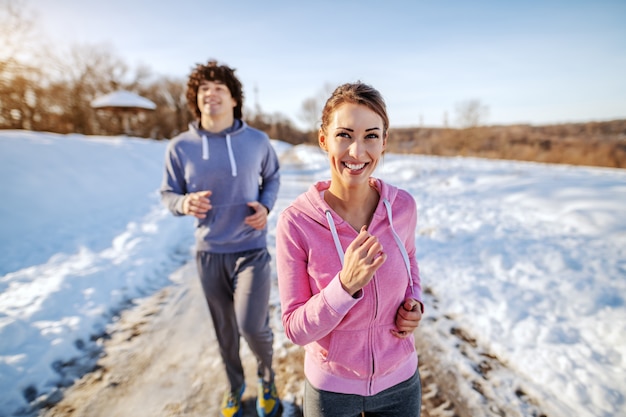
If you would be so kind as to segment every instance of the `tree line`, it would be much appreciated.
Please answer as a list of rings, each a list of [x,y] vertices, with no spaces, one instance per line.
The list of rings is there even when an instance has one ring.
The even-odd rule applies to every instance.
[[[124,132],[123,116],[106,110],[96,110],[91,107],[91,102],[102,95],[118,90],[129,90],[156,103],[156,111],[132,113],[128,120],[133,136],[161,139],[170,138],[185,130],[192,116],[188,110],[185,97],[186,79],[154,75],[148,67],[142,66],[132,69],[106,45],[74,45],[66,52],[56,53],[42,45],[41,37],[35,32],[35,20],[31,18],[18,0],[0,0],[0,43],[5,46],[0,52],[0,129],[19,129],[65,133],[77,133],[89,135],[109,134],[120,134]],[[303,143],[309,136],[295,127],[287,117],[281,114],[266,114],[260,107],[244,109],[246,122],[265,131],[272,137],[288,138],[293,143]]]
[[[6,46],[0,53],[0,129],[19,129],[91,135],[114,135],[124,133],[127,121],[133,136],[148,137],[157,139],[170,138],[185,130],[192,117],[188,109],[185,96],[186,79],[156,76],[145,65],[132,69],[106,45],[74,45],[66,52],[59,54],[44,46],[39,35],[34,30],[35,22],[19,0],[0,0],[0,42]],[[316,95],[303,101],[299,116],[306,126],[304,130],[297,128],[288,117],[280,113],[266,114],[258,104],[251,108],[244,105],[244,119],[251,125],[266,132],[271,137],[295,144],[307,142],[316,143],[322,108],[333,87],[326,83]],[[125,121],[124,115],[106,110],[92,109],[91,101],[115,90],[127,90],[149,99],[156,104],[156,111],[131,113]],[[483,121],[488,109],[476,99],[457,105],[458,120],[462,127],[475,127]]]

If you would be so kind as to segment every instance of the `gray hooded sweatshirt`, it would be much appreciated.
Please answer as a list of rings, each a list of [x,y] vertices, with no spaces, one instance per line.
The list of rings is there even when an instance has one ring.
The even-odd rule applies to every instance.
[[[196,220],[196,250],[217,253],[231,253],[266,247],[266,239],[267,229],[256,230],[244,223],[244,218],[254,212],[246,203],[256,201],[271,210],[276,200],[280,182],[278,159],[267,135],[261,131],[250,127],[243,121],[236,119],[233,126],[217,134],[201,130],[197,121],[190,123],[189,130],[173,138],[168,145],[165,158],[165,171],[160,191],[162,202],[175,215],[181,216],[184,194],[206,190],[212,191],[210,198],[213,207],[207,214],[206,218]]]

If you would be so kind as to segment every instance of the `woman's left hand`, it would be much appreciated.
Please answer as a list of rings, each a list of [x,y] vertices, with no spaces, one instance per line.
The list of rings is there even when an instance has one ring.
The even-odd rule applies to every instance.
[[[395,324],[397,329],[391,331],[393,335],[399,338],[406,338],[418,327],[422,317],[422,304],[416,300],[408,297],[399,308],[396,314]]]

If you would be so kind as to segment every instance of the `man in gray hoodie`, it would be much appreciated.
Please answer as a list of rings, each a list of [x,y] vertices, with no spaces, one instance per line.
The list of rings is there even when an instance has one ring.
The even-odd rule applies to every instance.
[[[276,200],[280,182],[278,159],[267,135],[247,125],[242,119],[243,96],[242,87],[232,68],[210,60],[206,65],[197,65],[189,77],[186,96],[189,108],[196,118],[186,131],[172,139],[167,148],[161,194],[162,201],[175,216],[190,215],[196,217],[196,259],[198,271],[214,326],[230,386],[224,396],[221,415],[229,417],[242,415],[241,396],[245,388],[243,368],[239,354],[240,336],[244,337],[258,361],[258,381],[257,414],[262,417],[273,417],[279,414],[282,407],[276,391],[272,367],[273,347],[273,334],[269,324],[268,304],[271,285],[270,256],[266,248],[267,217]]]

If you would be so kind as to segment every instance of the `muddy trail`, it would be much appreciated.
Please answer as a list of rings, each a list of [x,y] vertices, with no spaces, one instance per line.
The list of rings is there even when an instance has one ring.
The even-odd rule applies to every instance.
[[[219,357],[216,339],[193,266],[185,265],[174,277],[175,284],[167,287],[124,312],[110,328],[95,370],[85,375],[64,391],[62,399],[53,406],[40,412],[38,417],[124,417],[128,416],[193,417],[219,416],[219,406],[226,380]],[[443,352],[440,347],[428,345],[420,335],[428,321],[417,331],[423,394],[422,417],[448,417],[521,415],[507,412],[490,401],[484,376],[466,381],[470,392],[478,396],[479,407],[475,405],[477,398],[462,398],[468,391],[459,388],[457,380],[449,375],[439,357]],[[287,341],[279,326],[273,325],[276,336],[275,349],[276,384],[284,406],[283,417],[301,416],[303,385],[303,349]],[[243,396],[244,416],[254,417],[256,392],[255,360],[244,341],[242,346],[247,386]],[[497,365],[490,364],[487,356],[481,356],[478,363],[486,370]],[[467,344],[471,349],[471,339],[463,342],[463,334],[457,334],[460,349]],[[271,323],[280,323],[276,310]],[[542,416],[541,412],[526,415]]]

